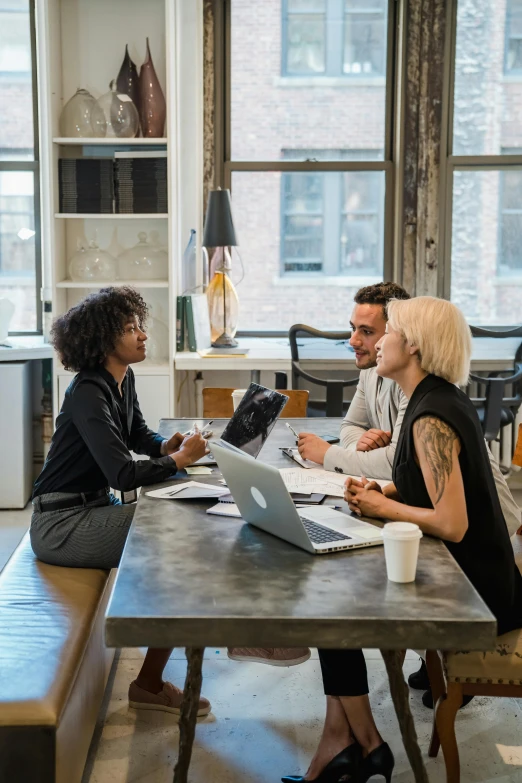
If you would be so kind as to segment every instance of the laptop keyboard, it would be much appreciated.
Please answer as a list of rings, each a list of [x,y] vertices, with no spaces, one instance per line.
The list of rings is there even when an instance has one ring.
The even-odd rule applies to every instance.
[[[323,526],[313,521],[302,516],[300,518],[311,541],[318,544],[344,540],[351,540],[352,537],[343,534]]]

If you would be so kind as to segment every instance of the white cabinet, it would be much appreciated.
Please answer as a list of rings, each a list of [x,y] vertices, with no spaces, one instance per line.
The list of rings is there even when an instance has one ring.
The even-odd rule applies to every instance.
[[[31,495],[33,479],[32,471],[33,467],[31,378],[30,362],[20,362],[8,363],[0,363],[0,386],[2,398],[0,409],[0,436],[2,444],[0,451],[0,508],[24,508]]]

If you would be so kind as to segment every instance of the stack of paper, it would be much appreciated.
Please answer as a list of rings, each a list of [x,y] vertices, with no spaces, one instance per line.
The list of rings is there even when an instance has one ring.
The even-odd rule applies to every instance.
[[[344,497],[344,487],[346,480],[350,476],[326,471],[323,469],[310,469],[306,471],[290,468],[279,469],[281,475],[289,492],[309,493],[316,492],[322,493],[336,497]],[[375,480],[381,487],[391,482],[384,480]],[[359,480],[361,477],[351,477]]]

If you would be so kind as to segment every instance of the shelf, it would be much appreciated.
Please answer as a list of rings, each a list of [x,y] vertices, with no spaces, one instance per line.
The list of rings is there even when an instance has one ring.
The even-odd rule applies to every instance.
[[[96,289],[109,286],[115,286],[128,285],[137,288],[168,288],[169,284],[168,280],[126,280],[104,281],[79,281],[65,280],[60,282],[56,283],[56,288],[63,289]]]
[[[125,213],[55,213],[53,217],[61,219],[145,219],[168,219],[168,213],[133,213],[131,214]]]
[[[167,146],[167,138],[163,137],[159,138],[129,138],[125,139],[115,138],[86,138],[64,137],[57,137],[53,138],[53,143],[65,146],[125,146],[129,145],[134,146],[149,146],[153,145],[162,146]]]

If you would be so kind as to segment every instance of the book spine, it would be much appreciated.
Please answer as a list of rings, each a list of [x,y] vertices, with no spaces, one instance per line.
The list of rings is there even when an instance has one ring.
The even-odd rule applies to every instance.
[[[176,305],[176,351],[183,352],[185,345],[185,317],[184,296],[177,296]]]
[[[192,301],[192,297],[188,295],[184,297],[185,301],[185,308],[187,331],[189,351],[193,352],[197,351],[194,322]]]

